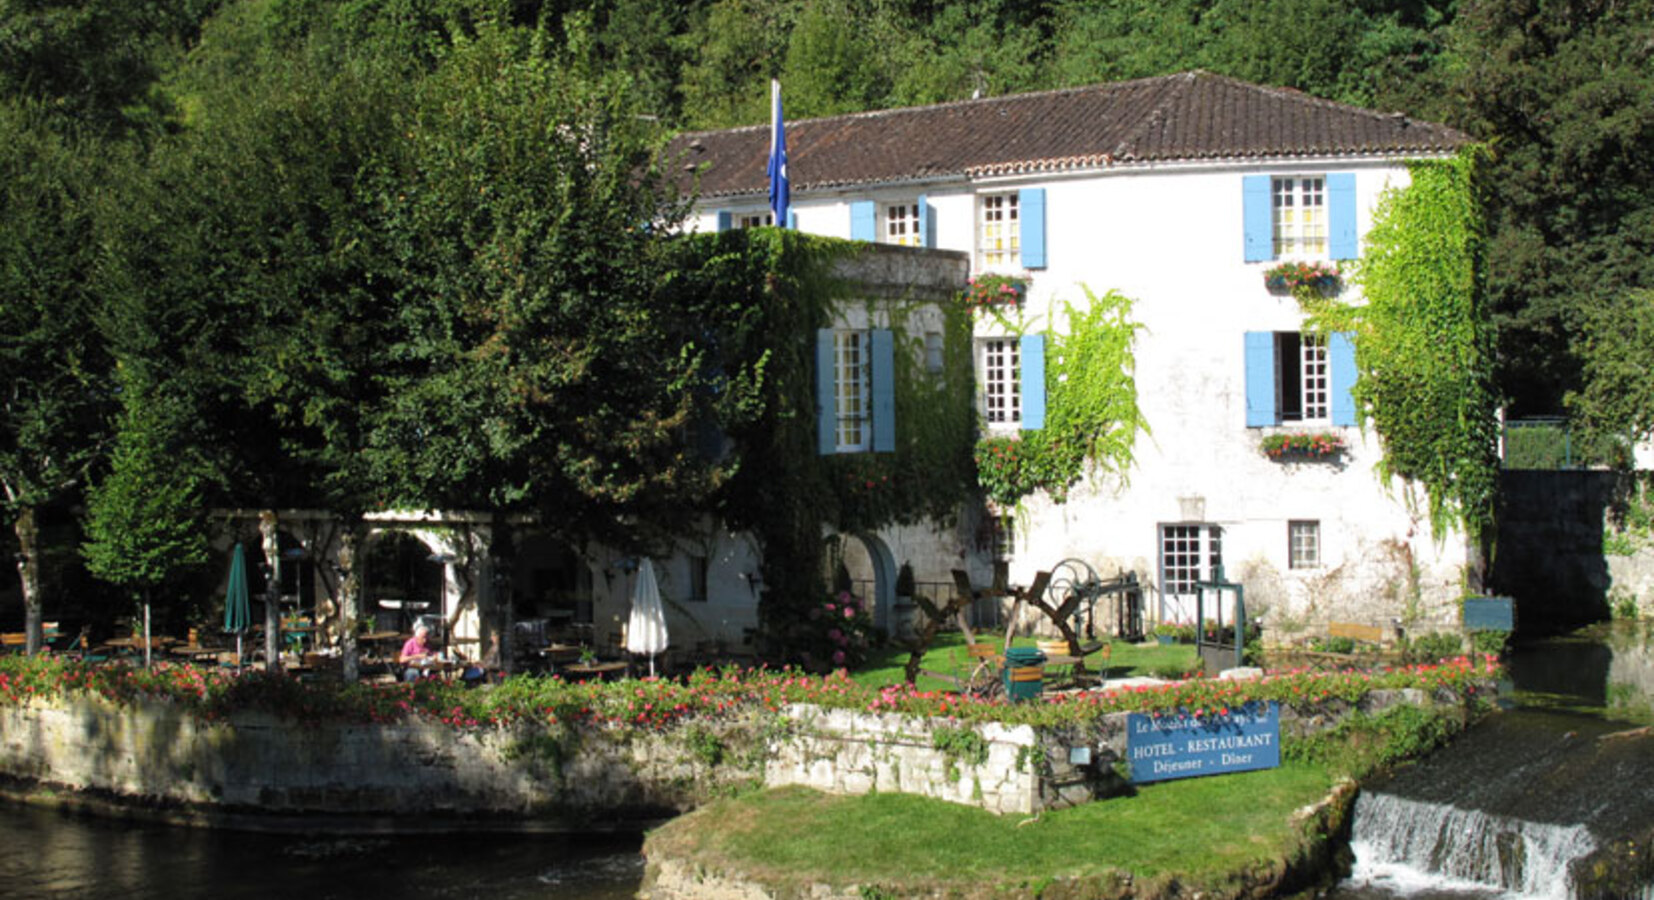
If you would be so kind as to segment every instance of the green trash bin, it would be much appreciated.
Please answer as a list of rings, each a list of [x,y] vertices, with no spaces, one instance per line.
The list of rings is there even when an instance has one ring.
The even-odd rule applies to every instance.
[[[1007,697],[1013,702],[1034,699],[1040,695],[1043,687],[1043,669],[1047,656],[1036,648],[1018,647],[1009,649],[1006,655],[1003,674]]]

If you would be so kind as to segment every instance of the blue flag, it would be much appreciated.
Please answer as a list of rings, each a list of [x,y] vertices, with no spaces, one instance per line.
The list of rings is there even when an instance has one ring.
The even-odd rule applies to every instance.
[[[785,228],[788,224],[787,217],[790,204],[790,187],[787,168],[787,156],[782,111],[780,81],[772,79],[772,123],[770,156],[768,161],[769,197],[774,225]]]

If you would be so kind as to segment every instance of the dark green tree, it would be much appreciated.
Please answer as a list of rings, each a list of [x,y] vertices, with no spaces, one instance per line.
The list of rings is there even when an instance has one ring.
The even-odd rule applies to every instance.
[[[1615,384],[1588,385],[1586,380],[1614,370],[1581,357],[1611,344],[1587,334],[1589,322],[1601,321],[1631,291],[1654,284],[1654,171],[1646,148],[1654,145],[1654,3],[1593,0],[1536,4],[1527,0],[1482,0],[1464,5],[1451,31],[1454,62],[1434,113],[1490,142],[1496,153],[1487,171],[1489,215],[1488,293],[1498,334],[1499,382],[1514,415],[1559,413],[1572,391],[1574,409],[1589,421],[1604,422],[1610,413],[1592,407],[1615,392]]]
[[[92,322],[98,196],[103,175],[102,145],[65,138],[48,129],[49,114],[33,103],[0,101],[0,245],[0,516],[16,531],[20,552],[17,563],[24,602],[28,652],[40,648],[43,590],[38,515],[42,507],[76,497],[104,441],[110,367]]]

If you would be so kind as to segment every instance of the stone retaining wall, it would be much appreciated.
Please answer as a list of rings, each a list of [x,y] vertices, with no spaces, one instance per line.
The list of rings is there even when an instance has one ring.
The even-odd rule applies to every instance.
[[[1028,814],[1073,806],[1118,793],[1126,787],[1114,764],[1127,757],[1126,713],[1110,714],[1088,723],[1059,727],[1004,726],[992,722],[970,730],[950,720],[795,706],[788,709],[791,737],[773,747],[765,771],[766,786],[800,785],[838,794],[907,793],[983,808],[999,814]],[[1398,704],[1459,706],[1456,697],[1431,698],[1424,690],[1373,691],[1356,707],[1328,703],[1307,716],[1282,708],[1282,737],[1307,735],[1336,725],[1357,710],[1371,714]]]
[[[420,721],[381,725],[301,725],[260,714],[239,714],[224,722],[207,722],[165,704],[119,707],[97,698],[76,697],[0,708],[0,774],[53,787],[89,792],[159,808],[277,815],[319,815],[529,820],[548,828],[620,827],[682,813],[715,793],[760,782],[763,754],[739,749],[763,746],[756,720],[700,724],[663,733],[610,729],[497,728],[467,731]],[[732,748],[709,759],[708,746]]]
[[[0,776],[165,809],[237,814],[502,820],[552,829],[626,828],[686,811],[717,794],[752,785],[802,785],[837,793],[901,792],[985,808],[999,814],[1027,814],[1089,802],[1125,787],[1113,765],[1126,754],[1125,713],[1064,727],[965,725],[954,721],[793,705],[781,713],[755,712],[741,719],[684,723],[662,731],[524,726],[465,730],[421,721],[381,725],[301,725],[260,714],[241,714],[222,722],[204,721],[165,703],[121,707],[89,696],[0,707]],[[1283,735],[1303,734],[1335,725],[1351,710],[1322,707],[1311,717],[1283,711]],[[1371,712],[1396,703],[1431,704],[1422,691],[1396,691],[1371,694],[1359,707]]]

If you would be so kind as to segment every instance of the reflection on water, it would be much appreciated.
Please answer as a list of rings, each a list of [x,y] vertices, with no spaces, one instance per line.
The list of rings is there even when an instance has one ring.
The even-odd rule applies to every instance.
[[[0,803],[0,893],[12,900],[43,898],[155,898],[161,900],[264,898],[319,900],[385,896],[400,898],[554,898],[558,900],[620,900],[634,896],[641,882],[643,863],[637,839],[572,840],[553,835],[477,834],[348,837],[258,834],[158,826],[70,816],[52,811]]]

